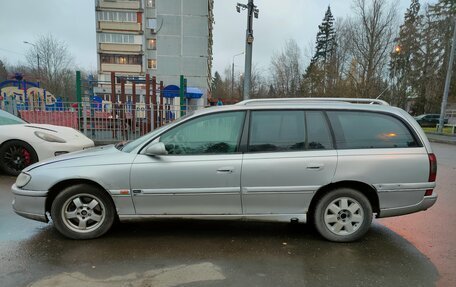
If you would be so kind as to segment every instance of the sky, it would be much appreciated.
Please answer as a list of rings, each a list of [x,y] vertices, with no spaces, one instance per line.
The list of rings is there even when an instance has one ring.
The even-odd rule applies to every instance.
[[[95,9],[94,0],[0,0],[0,59],[10,64],[25,63],[25,54],[31,47],[22,41],[34,42],[40,35],[50,33],[67,44],[69,51],[73,56],[75,65],[86,70],[95,71],[97,66],[96,55]],[[267,73],[271,57],[276,52],[280,51],[287,40],[294,39],[302,49],[304,62],[308,61],[311,56],[311,51],[319,25],[329,4],[336,20],[351,15],[352,0],[254,0],[260,11],[259,18],[254,20],[254,35],[253,62],[261,72]],[[233,60],[233,55],[243,52],[245,48],[246,12],[237,13],[235,7],[237,2],[247,2],[247,0],[215,0],[215,18],[213,56],[214,57],[213,72],[218,71],[222,74],[226,67],[230,66]],[[400,22],[406,9],[410,5],[410,0],[389,0],[394,2],[398,9]],[[244,63],[243,55],[235,58],[236,73],[240,73],[243,69]]]

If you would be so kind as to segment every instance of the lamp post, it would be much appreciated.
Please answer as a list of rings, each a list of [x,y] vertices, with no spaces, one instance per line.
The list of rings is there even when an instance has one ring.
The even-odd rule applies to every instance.
[[[454,23],[452,43],[451,47],[449,60],[448,62],[448,66],[445,84],[444,88],[444,92],[441,105],[441,109],[438,128],[438,132],[441,133],[443,132],[444,120],[447,104],[449,91],[452,74],[452,70],[456,45],[456,16],[454,16],[453,19]]]
[[[251,77],[252,57],[253,43],[254,39],[253,34],[253,17],[258,18],[259,10],[254,4],[254,0],[248,0],[248,4],[237,3],[236,9],[239,14],[241,10],[247,10],[247,19],[246,42],[246,49],[245,64],[244,81],[243,96],[244,100],[250,99],[250,91]]]
[[[231,87],[231,97],[235,96],[234,95],[234,70],[235,64],[234,66],[235,57],[239,56],[244,54],[244,52],[240,52],[242,53],[239,53],[233,56],[232,67],[232,69],[231,73],[232,71]]]
[[[26,41],[23,41],[23,43],[31,45],[36,49],[37,62],[38,76],[38,80],[40,80],[40,61],[39,52],[36,44]]]

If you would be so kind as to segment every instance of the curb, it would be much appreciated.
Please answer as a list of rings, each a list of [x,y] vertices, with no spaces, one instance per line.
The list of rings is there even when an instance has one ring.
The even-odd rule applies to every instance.
[[[456,141],[446,140],[439,139],[429,138],[428,136],[429,141],[431,142],[440,143],[447,144],[456,145]]]
[[[426,135],[430,142],[442,143],[447,144],[456,145],[456,135],[448,135],[430,132],[426,133]]]

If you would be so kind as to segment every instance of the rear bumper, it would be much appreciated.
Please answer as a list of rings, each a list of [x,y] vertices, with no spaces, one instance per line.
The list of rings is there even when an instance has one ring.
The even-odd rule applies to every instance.
[[[393,208],[381,209],[380,214],[376,217],[380,218],[396,216],[408,214],[426,210],[434,205],[437,200],[437,194],[434,194],[430,196],[425,196],[422,201],[414,205],[409,205],[411,206]]]
[[[14,212],[23,217],[43,222],[49,222],[45,212],[45,208],[47,191],[35,191],[23,190],[16,187],[16,185],[12,185],[12,190],[14,197],[12,205]]]

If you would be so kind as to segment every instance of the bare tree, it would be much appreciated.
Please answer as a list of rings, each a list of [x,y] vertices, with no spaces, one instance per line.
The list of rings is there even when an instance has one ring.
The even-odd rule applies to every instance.
[[[303,72],[302,63],[302,55],[299,47],[295,40],[292,39],[287,41],[283,50],[279,53],[275,53],[272,58],[270,69],[272,75],[273,85],[276,97],[296,97],[300,96],[301,76]]]
[[[52,93],[67,100],[73,100],[74,91],[74,70],[72,69],[73,59],[68,50],[66,45],[63,41],[59,40],[50,34],[40,36],[35,42],[34,46],[29,49],[26,55],[26,57],[28,64],[33,71],[37,80],[41,81],[43,86]]]
[[[355,87],[356,96],[365,97],[376,97],[381,91],[382,82],[381,79],[385,77],[389,53],[392,49],[392,45],[396,26],[397,13],[395,7],[392,5],[388,7],[386,0],[354,0],[353,9],[356,15],[354,18],[349,20],[350,30],[349,36],[351,45],[351,60],[352,66],[349,70],[349,77]]]

